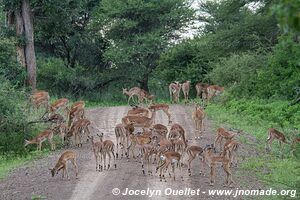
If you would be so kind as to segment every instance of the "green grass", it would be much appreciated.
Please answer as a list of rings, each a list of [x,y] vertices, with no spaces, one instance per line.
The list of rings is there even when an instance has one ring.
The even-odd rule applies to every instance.
[[[44,150],[40,152],[38,151],[33,151],[28,154],[28,155],[23,157],[13,156],[6,155],[5,157],[1,156],[3,157],[0,156],[0,179],[2,179],[6,178],[10,171],[19,167],[27,164],[31,162],[32,160],[41,158],[49,154],[50,151],[48,149],[44,149]]]
[[[278,102],[261,105],[254,105],[250,103],[249,104],[242,102],[239,104],[235,101],[236,106],[230,105],[211,104],[206,109],[209,118],[213,120],[215,123],[216,128],[222,126],[229,128],[241,129],[245,132],[251,135],[257,139],[257,143],[253,144],[249,141],[247,141],[247,137],[240,135],[240,142],[250,144],[253,148],[260,152],[258,157],[254,157],[246,158],[241,164],[242,169],[255,173],[258,178],[267,186],[279,189],[295,189],[300,188],[300,162],[298,157],[299,155],[299,144],[295,156],[290,154],[291,149],[289,145],[285,145],[283,153],[284,157],[285,158],[281,159],[278,142],[274,142],[272,151],[269,155],[265,151],[265,143],[267,136],[267,132],[268,128],[276,126],[276,117],[266,118],[264,117],[263,113],[267,111],[266,116],[272,116],[277,114],[282,115],[277,109],[275,114],[273,113],[272,106],[282,106],[282,102]],[[293,119],[284,121],[285,126],[279,130],[283,130],[290,140],[295,137],[295,133],[291,130],[294,128]],[[253,108],[260,108],[258,109],[250,110]],[[259,102],[255,102],[255,104],[259,104]],[[296,118],[297,121],[300,118]]]

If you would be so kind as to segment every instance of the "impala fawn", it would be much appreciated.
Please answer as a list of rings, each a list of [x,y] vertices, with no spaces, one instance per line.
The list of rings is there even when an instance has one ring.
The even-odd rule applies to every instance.
[[[78,176],[78,168],[76,162],[76,153],[72,151],[65,151],[60,157],[54,168],[49,168],[49,169],[51,172],[53,178],[60,170],[64,170],[62,172],[62,177],[63,179],[66,173],[66,175],[68,180],[69,180],[69,176],[68,172],[67,163],[69,161],[71,161],[74,166],[76,175],[76,179]]]

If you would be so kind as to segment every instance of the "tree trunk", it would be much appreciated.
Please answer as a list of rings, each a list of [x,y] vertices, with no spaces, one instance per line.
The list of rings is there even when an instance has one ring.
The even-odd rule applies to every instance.
[[[149,74],[144,74],[143,79],[138,81],[140,85],[140,88],[148,92],[149,92],[148,82],[149,78]]]
[[[25,48],[25,57],[27,69],[27,78],[28,78],[27,82],[29,86],[30,86],[32,91],[36,91],[36,60],[34,46],[34,37],[33,22],[31,16],[30,4],[29,0],[22,0],[22,9],[21,7],[22,12],[21,13],[23,18],[25,37],[26,41]]]
[[[21,13],[18,9],[18,11],[15,11],[16,21],[16,33],[17,37],[23,37],[24,31],[24,25]],[[19,44],[19,42],[16,47],[17,53],[17,59],[21,66],[23,66],[26,70],[26,66],[25,55],[24,48],[23,44]]]

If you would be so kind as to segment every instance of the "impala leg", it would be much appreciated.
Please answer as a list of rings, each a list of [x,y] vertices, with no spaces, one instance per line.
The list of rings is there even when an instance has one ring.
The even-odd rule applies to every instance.
[[[214,185],[215,177],[215,164],[212,163],[211,165],[210,178],[210,186],[213,186]]]

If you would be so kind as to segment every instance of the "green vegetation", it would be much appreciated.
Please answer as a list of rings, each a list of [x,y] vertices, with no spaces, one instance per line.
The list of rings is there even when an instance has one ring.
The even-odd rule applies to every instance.
[[[288,141],[300,136],[299,132],[295,132],[294,128],[300,129],[298,128],[300,120],[299,116],[300,109],[300,105],[293,107],[288,107],[288,101],[283,101],[271,102],[259,100],[233,100],[220,104],[212,104],[208,106],[206,110],[210,118],[216,123],[216,127],[222,126],[240,129],[247,135],[240,135],[240,139],[243,144],[248,144],[253,150],[259,154],[258,157],[240,158],[242,169],[254,171],[261,180],[267,185],[281,189],[299,188],[300,181],[299,177],[300,171],[299,164],[300,154],[300,145],[297,145],[294,154],[291,154],[291,149],[290,145],[285,145],[283,152],[285,159],[281,159],[278,142],[274,142],[271,154],[264,153],[265,149],[268,128],[274,127],[284,132],[287,137]]]
[[[86,101],[87,106],[109,106],[126,104],[126,98],[122,93],[122,88],[138,86],[155,95],[157,102],[168,102],[168,84],[174,80],[183,81],[190,80],[192,84],[191,98],[195,97],[194,85],[199,82],[225,86],[225,94],[207,108],[211,118],[223,125],[242,129],[257,139],[255,148],[263,152],[267,129],[273,127],[284,132],[289,140],[299,135],[300,123],[300,96],[300,31],[299,0],[242,0],[202,1],[194,8],[189,5],[189,1],[181,0],[103,0],[83,1],[79,0],[65,1],[57,0],[47,1],[31,0],[30,5],[34,19],[34,38],[37,61],[37,88],[48,91],[52,99],[66,97],[73,101],[80,99]],[[29,125],[28,121],[38,118],[42,111],[28,112],[28,90],[26,86],[26,70],[19,62],[20,55],[16,51],[16,47],[24,47],[28,42],[23,34],[17,33],[14,20],[20,7],[20,0],[1,0],[0,5],[0,87],[0,147],[1,159],[5,161],[2,168],[21,163],[23,156],[31,156],[35,147],[24,149],[23,141],[35,135],[46,126],[37,124]],[[264,155],[262,160],[249,158],[247,164],[242,165],[246,169],[258,170],[259,177],[272,185],[300,188],[298,165],[300,152],[298,144],[295,153],[291,155],[289,146],[284,149],[284,161],[280,159],[277,146],[270,155]],[[201,24],[192,38],[185,38],[180,34],[196,24]],[[6,157],[18,158],[16,162],[6,160]],[[241,136],[242,142],[251,143],[246,137]],[[266,166],[261,165],[263,160],[267,162]]]

